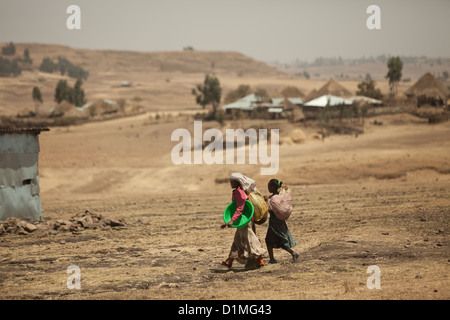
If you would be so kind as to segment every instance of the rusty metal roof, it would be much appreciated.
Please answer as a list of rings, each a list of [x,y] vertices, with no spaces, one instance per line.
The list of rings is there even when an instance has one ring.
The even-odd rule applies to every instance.
[[[41,132],[50,131],[50,129],[48,128],[41,127],[38,127],[34,128],[0,128],[0,135],[5,134],[33,134],[37,135],[41,133]]]

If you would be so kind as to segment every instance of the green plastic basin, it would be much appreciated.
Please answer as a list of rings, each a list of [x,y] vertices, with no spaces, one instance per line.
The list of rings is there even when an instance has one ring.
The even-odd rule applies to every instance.
[[[243,227],[247,225],[249,223],[253,216],[254,212],[254,208],[251,202],[247,200],[246,200],[243,211],[242,215],[234,222],[233,223],[232,227],[237,228]],[[228,205],[223,214],[223,219],[225,223],[229,222],[233,216],[236,210],[236,202],[234,201]]]

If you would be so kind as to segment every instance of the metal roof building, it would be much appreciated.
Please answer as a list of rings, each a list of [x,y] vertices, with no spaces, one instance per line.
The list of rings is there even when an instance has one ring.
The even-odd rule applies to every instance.
[[[348,105],[352,105],[353,102],[351,100],[331,95],[323,95],[319,97],[308,102],[304,104],[304,106],[309,107],[324,107],[329,106]]]
[[[237,109],[247,111],[251,111],[257,108],[258,104],[262,102],[262,98],[254,94],[250,94],[232,103],[223,106],[222,108],[226,110],[230,110]]]
[[[49,131],[49,128],[30,128],[26,129],[0,129],[0,221],[9,217],[30,218],[34,220],[41,220],[42,213],[40,197],[38,166],[39,141],[38,136],[42,131]]]

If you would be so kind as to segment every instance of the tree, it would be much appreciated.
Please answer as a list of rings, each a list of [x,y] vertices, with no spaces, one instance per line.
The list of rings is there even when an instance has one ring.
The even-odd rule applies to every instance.
[[[24,60],[25,62],[30,64],[32,63],[32,59],[30,57],[29,49],[25,48],[27,49],[24,49]]]
[[[225,103],[231,103],[236,101],[250,94],[251,94],[251,87],[248,85],[242,84],[238,86],[239,87],[235,90],[233,90],[228,93],[225,98]]]
[[[14,42],[10,42],[7,46],[3,47],[2,48],[2,54],[6,56],[14,56],[16,52],[16,49],[13,43]]]
[[[73,64],[68,60],[62,57],[58,57],[58,63],[54,63],[50,58],[46,57],[43,60],[39,68],[41,72],[53,73],[54,71],[59,70],[61,75],[65,75],[67,71],[69,77],[77,79],[82,79],[86,80],[89,76],[89,72],[84,70],[82,67]]]
[[[38,87],[34,87],[32,91],[32,97],[35,104],[35,111],[36,115],[38,115],[40,103],[41,105],[43,102],[42,95],[40,90]]]
[[[22,71],[18,64],[18,60],[16,58],[12,61],[11,61],[0,56],[0,77],[3,77],[16,76],[20,75]]]
[[[391,95],[395,95],[397,92],[398,87],[398,83],[400,82],[402,75],[402,71],[403,63],[400,58],[399,56],[395,57],[391,57],[388,61],[387,65],[389,70],[387,75],[386,76],[387,79],[389,79],[390,91]]]
[[[262,88],[257,88],[255,92],[255,95],[262,99],[262,102],[270,102],[271,100],[271,98],[269,94],[266,89]]]
[[[448,71],[443,71],[442,75],[443,75],[444,80],[447,80],[449,78],[449,74]]]
[[[380,90],[381,89],[375,88],[375,82],[372,80],[369,81],[362,81],[362,82],[358,84],[358,91],[356,91],[356,95],[359,95],[368,97],[376,99],[383,99],[383,95]]]
[[[47,57],[48,58],[44,58],[39,68],[39,71],[43,72],[52,73],[58,68],[58,65],[54,63],[51,59]]]
[[[221,100],[222,91],[219,80],[215,76],[211,75],[206,75],[203,84],[197,84],[196,88],[192,89],[192,93],[196,98],[196,103],[200,105],[205,109],[208,105],[212,105],[212,112],[211,117],[215,118],[218,106]]]
[[[72,95],[72,103],[76,105],[77,106],[81,106],[85,104],[86,102],[84,90],[81,87],[83,83],[81,79],[78,79],[74,87]]]
[[[73,88],[68,85],[66,80],[59,80],[56,87],[55,92],[55,100],[58,104],[64,100],[68,102],[77,106],[83,106],[86,102],[84,90],[81,87],[83,83],[81,79],[78,79],[74,87]]]
[[[72,93],[73,89],[69,86],[68,85],[66,80],[59,80],[56,87],[55,92],[55,102],[60,103],[64,100],[69,101],[67,102],[72,103]]]

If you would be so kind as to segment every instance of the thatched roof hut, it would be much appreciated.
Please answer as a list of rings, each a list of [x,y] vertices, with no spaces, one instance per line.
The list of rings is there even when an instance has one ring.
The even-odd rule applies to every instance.
[[[330,79],[327,83],[318,90],[314,90],[310,93],[308,95],[305,99],[305,101],[309,101],[314,99],[325,95],[329,95],[336,96],[344,98],[348,97],[353,96],[352,92],[351,92],[333,79]]]
[[[286,86],[281,92],[282,96],[286,98],[304,98],[305,96],[305,94],[298,88],[294,86]]]
[[[416,98],[418,106],[425,104],[428,104],[437,106],[441,106],[445,105],[447,100],[450,96],[450,90],[441,82],[432,75],[430,73],[426,73],[412,86],[406,91],[405,90],[405,95],[409,98]]]

